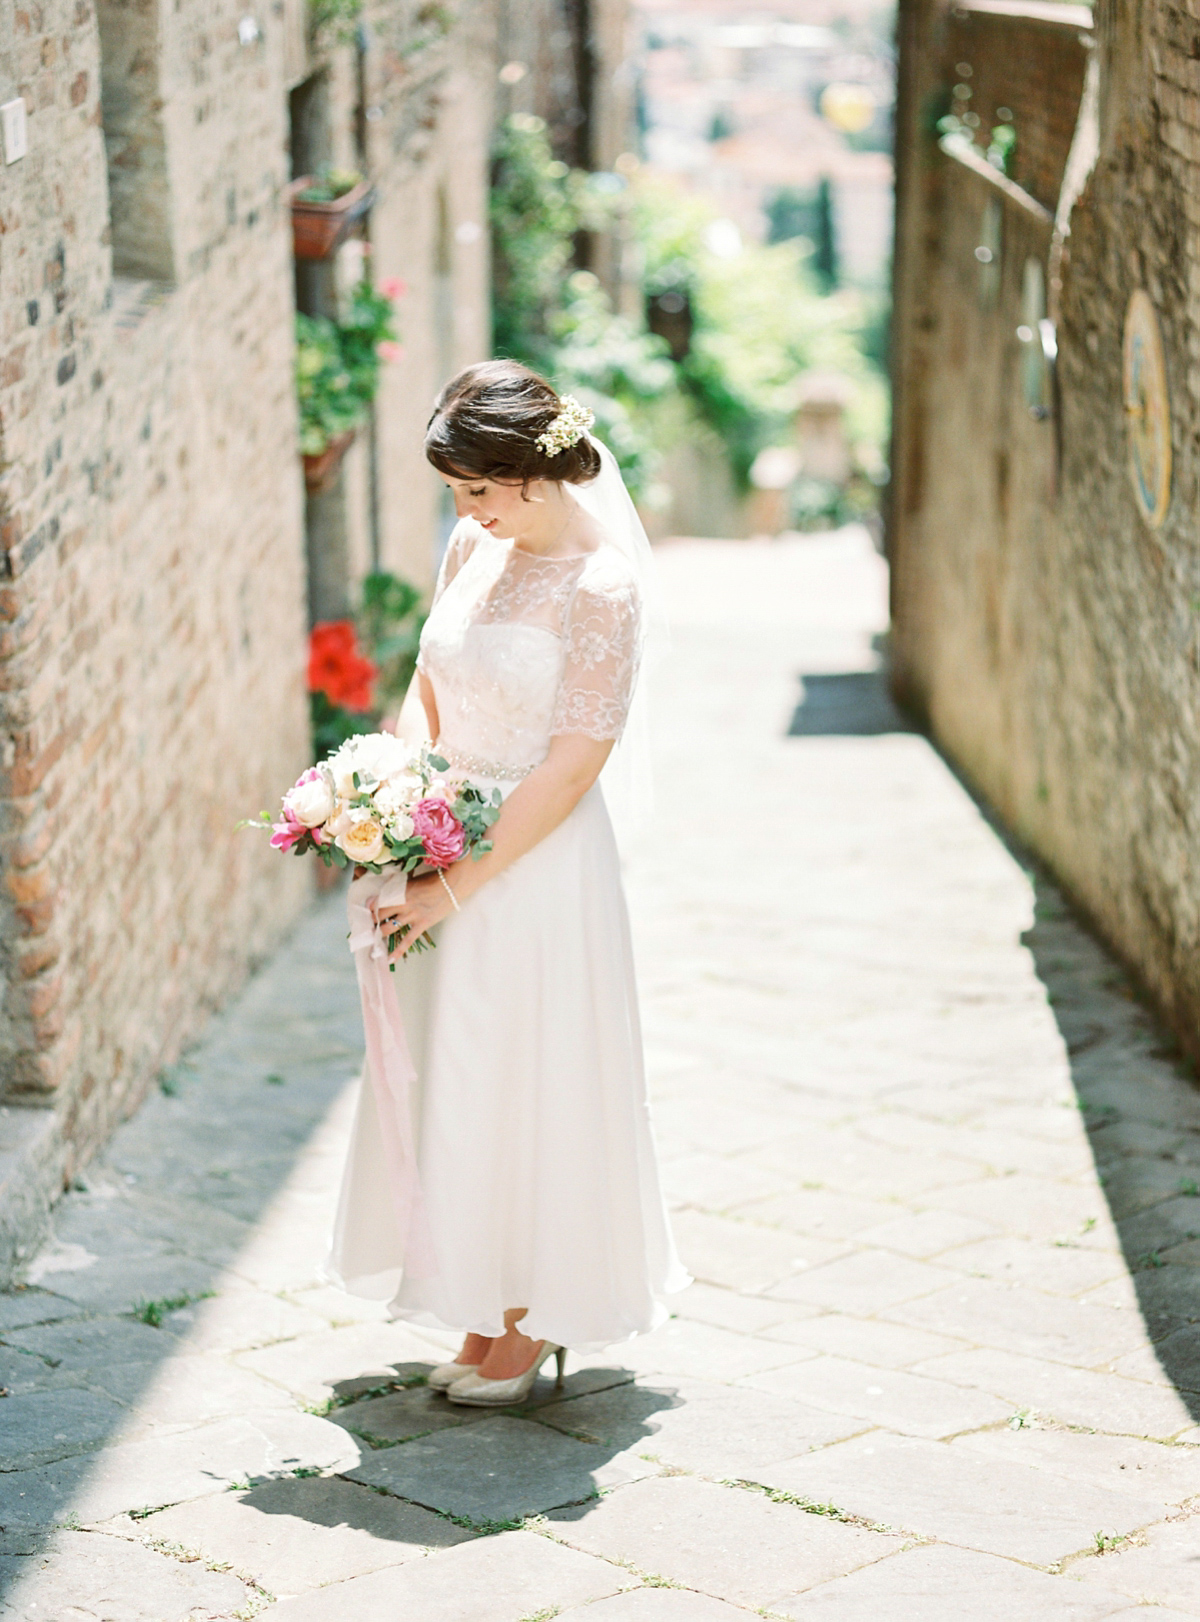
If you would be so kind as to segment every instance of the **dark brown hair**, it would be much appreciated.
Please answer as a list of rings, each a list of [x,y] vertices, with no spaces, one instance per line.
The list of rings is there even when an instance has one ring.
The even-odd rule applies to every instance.
[[[523,485],[538,479],[577,484],[595,479],[601,468],[599,453],[587,437],[551,456],[537,445],[537,438],[547,430],[562,408],[559,396],[547,381],[515,360],[499,359],[472,365],[453,378],[440,393],[425,435],[425,454],[432,465],[445,475]]]

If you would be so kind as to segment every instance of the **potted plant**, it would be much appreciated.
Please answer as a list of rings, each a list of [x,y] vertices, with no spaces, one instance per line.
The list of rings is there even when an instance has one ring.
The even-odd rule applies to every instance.
[[[300,423],[300,449],[308,493],[320,495],[332,487],[343,459],[377,392],[380,363],[398,358],[401,352],[394,324],[394,300],[403,294],[403,284],[394,279],[377,288],[365,277],[352,292],[346,317],[339,321],[297,313],[295,373]]]
[[[373,191],[364,177],[356,171],[338,169],[326,166],[318,174],[299,177],[287,187],[292,219],[294,256],[303,260],[320,260],[329,257],[368,211],[373,200]]]

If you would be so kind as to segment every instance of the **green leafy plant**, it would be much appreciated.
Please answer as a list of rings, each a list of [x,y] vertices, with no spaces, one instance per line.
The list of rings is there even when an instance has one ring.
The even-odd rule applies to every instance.
[[[325,164],[314,178],[313,184],[296,194],[295,201],[310,203],[330,203],[347,194],[360,184],[363,178],[360,172],[352,170],[343,170]]]
[[[410,29],[401,48],[401,55],[410,58],[440,43],[451,31],[456,19],[453,7],[439,0],[425,0],[416,9],[412,17]]]
[[[315,44],[326,43],[348,44],[354,41],[358,23],[363,13],[363,0],[309,0],[309,24],[310,36]]]
[[[543,119],[530,115],[513,115],[502,124],[493,149],[490,219],[493,239],[493,340],[496,351],[535,366],[545,365],[552,352],[549,324],[551,313],[559,304],[562,285],[571,260],[578,213],[568,185],[569,167],[553,158]]]
[[[687,300],[693,323],[688,351],[677,366],[679,384],[696,413],[725,443],[737,482],[745,490],[757,452],[770,445],[788,442],[804,374],[813,370],[840,374],[851,384],[847,424],[850,440],[861,445],[866,464],[879,469],[887,433],[887,391],[882,365],[886,328],[886,305],[877,295],[847,290],[831,295],[821,291],[825,278],[815,268],[812,242],[805,236],[791,236],[771,244],[727,244],[714,229],[718,223],[711,204],[659,181],[636,187],[632,219],[645,267],[642,285],[650,298],[671,290]],[[814,521],[841,521],[877,504],[865,475],[853,497],[841,492],[826,518],[820,515],[830,504],[825,493],[812,489],[797,494],[803,508],[811,508]]]
[[[131,1310],[133,1316],[150,1327],[160,1327],[165,1316],[182,1309],[197,1301],[212,1298],[216,1292],[212,1290],[206,1290],[195,1294],[183,1293],[170,1297],[155,1299],[140,1299],[135,1302]]]
[[[543,119],[517,114],[504,123],[494,148],[491,202],[494,279],[494,345],[496,352],[519,360],[548,375],[560,390],[575,394],[596,412],[598,431],[613,451],[634,493],[645,484],[654,463],[652,408],[673,390],[676,382],[665,344],[615,312],[598,278],[587,270],[570,271],[578,233],[608,228],[627,188],[620,176],[573,171],[553,156]]]
[[[340,321],[298,313],[296,319],[295,377],[300,419],[300,448],[303,455],[321,455],[331,440],[359,426],[366,417],[378,388],[382,358],[398,340],[393,300],[364,277],[352,291],[345,316]]]
[[[362,604],[358,617],[360,635],[370,658],[377,668],[375,703],[384,709],[403,701],[415,671],[420,635],[425,619],[420,590],[410,582],[390,572],[374,572],[365,578],[362,589]]]
[[[1125,1534],[1108,1533],[1098,1530],[1094,1535],[1093,1541],[1096,1553],[1102,1555],[1116,1550],[1129,1541],[1129,1536]]]

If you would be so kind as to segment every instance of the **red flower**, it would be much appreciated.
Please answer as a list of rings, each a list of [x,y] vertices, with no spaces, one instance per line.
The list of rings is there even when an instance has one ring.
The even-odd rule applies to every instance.
[[[349,620],[317,624],[311,632],[308,677],[309,691],[325,693],[331,703],[356,712],[364,712],[372,709],[372,685],[377,674],[377,668],[359,652],[354,625]]]

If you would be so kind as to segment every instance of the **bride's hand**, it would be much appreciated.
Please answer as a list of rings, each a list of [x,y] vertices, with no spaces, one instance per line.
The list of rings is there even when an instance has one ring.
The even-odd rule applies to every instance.
[[[376,916],[389,936],[407,927],[408,931],[390,956],[390,962],[402,959],[419,936],[447,917],[454,909],[441,881],[436,874],[408,880],[404,903],[376,908]]]

